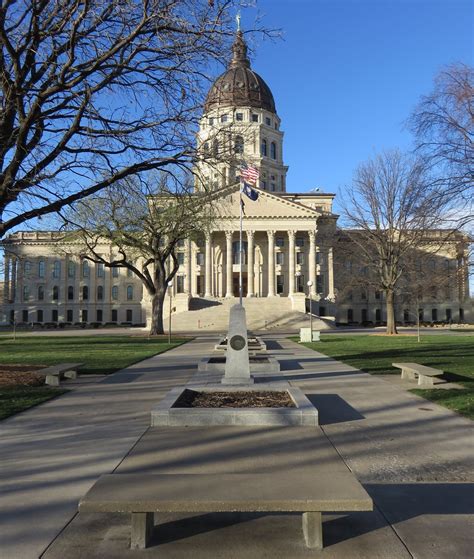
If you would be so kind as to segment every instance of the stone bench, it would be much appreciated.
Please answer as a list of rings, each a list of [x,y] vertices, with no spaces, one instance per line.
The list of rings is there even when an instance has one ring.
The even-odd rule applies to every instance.
[[[350,471],[318,471],[316,466],[314,475],[253,473],[238,474],[110,474],[102,476],[81,500],[79,504],[79,512],[112,513],[131,513],[131,549],[143,549],[149,546],[152,534],[155,512],[172,513],[264,512],[302,512],[303,535],[308,548],[323,549],[322,526],[322,512],[373,511],[372,499]]]
[[[38,373],[45,376],[45,384],[53,386],[60,386],[60,380],[65,377],[72,379],[77,379],[77,369],[83,365],[83,363],[62,363],[60,364],[51,366],[40,370]]]
[[[392,363],[393,367],[401,369],[401,378],[408,380],[415,380],[418,378],[418,386],[430,387],[434,386],[434,379],[445,373],[441,370],[414,363]],[[437,379],[438,383],[443,383],[447,381],[441,379]]]

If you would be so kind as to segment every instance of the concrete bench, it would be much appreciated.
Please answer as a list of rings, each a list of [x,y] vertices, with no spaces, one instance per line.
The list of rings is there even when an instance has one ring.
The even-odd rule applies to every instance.
[[[131,549],[144,549],[149,545],[153,529],[155,512],[205,513],[216,512],[302,512],[303,535],[308,548],[323,549],[322,526],[322,512],[371,511],[373,507],[372,499],[350,471],[318,472],[316,466],[314,475],[253,473],[249,474],[117,474],[103,475],[81,500],[79,504],[79,512],[116,513],[131,513]]]
[[[393,367],[401,369],[401,378],[408,380],[415,380],[418,378],[418,386],[430,387],[434,386],[434,379],[442,375],[444,371],[415,363],[392,363]],[[437,379],[438,383],[443,383],[447,381],[441,379]]]
[[[53,386],[60,386],[60,380],[65,377],[67,378],[76,379],[77,377],[77,369],[83,365],[83,363],[63,363],[51,366],[44,369],[41,369],[38,373],[45,376],[45,384]]]

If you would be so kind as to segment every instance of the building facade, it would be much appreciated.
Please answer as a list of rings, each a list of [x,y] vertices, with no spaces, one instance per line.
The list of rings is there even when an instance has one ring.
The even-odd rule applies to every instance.
[[[261,77],[252,70],[243,36],[239,30],[233,48],[233,55],[228,68],[214,83],[208,94],[197,138],[200,160],[197,165],[195,189],[219,189],[220,213],[212,231],[198,240],[185,240],[178,248],[179,269],[172,287],[176,312],[186,312],[193,298],[215,299],[237,297],[239,293],[239,231],[240,197],[239,171],[243,164],[259,168],[258,197],[256,201],[246,200],[243,223],[243,296],[247,298],[260,297],[290,299],[293,310],[304,312],[311,296],[313,312],[342,323],[383,322],[385,317],[383,295],[368,287],[351,287],[353,273],[342,273],[358,261],[356,251],[339,250],[344,243],[344,234],[337,229],[337,216],[332,212],[333,194],[316,191],[308,193],[290,193],[286,191],[287,168],[283,158],[283,132],[271,90]],[[82,258],[78,247],[64,241],[57,232],[17,232],[3,240],[4,266],[3,300],[0,321],[22,323],[105,323],[146,324],[151,310],[150,301],[139,279],[122,269],[105,267]],[[470,305],[465,256],[467,249],[465,238],[445,246],[435,265],[453,269],[448,298],[446,289],[424,294],[418,303],[423,312],[423,320],[469,320]],[[405,303],[397,307],[397,320],[412,322]],[[112,259],[113,247],[104,244],[100,251]]]

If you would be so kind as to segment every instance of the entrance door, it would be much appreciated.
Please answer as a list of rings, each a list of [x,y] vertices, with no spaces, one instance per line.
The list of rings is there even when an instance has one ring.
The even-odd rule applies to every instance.
[[[233,293],[234,297],[239,297],[239,274],[238,272],[233,274]],[[247,278],[247,273],[242,273],[242,295],[244,298],[247,294],[247,285],[248,287]]]

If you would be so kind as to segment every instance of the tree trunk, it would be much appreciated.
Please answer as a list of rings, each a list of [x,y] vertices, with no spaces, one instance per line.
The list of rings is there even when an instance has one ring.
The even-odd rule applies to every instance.
[[[152,297],[152,309],[150,329],[149,335],[165,334],[164,333],[163,317],[164,301],[166,291],[162,290],[155,293]]]
[[[389,288],[386,292],[386,306],[387,322],[387,326],[386,333],[389,335],[393,335],[398,333],[397,331],[395,319],[394,296],[394,291]]]

